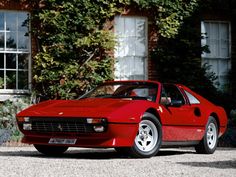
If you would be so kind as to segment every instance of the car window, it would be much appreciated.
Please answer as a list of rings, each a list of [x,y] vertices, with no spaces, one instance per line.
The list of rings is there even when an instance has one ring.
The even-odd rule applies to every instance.
[[[188,92],[184,90],[184,92],[185,92],[187,97],[188,97],[190,104],[200,104],[200,101],[198,99]]]
[[[138,99],[142,100],[146,100],[155,102],[156,100],[158,85],[153,83],[143,82],[122,82],[116,81],[118,82],[113,81],[115,82],[108,82],[100,85],[94,89],[80,97],[79,99],[90,98],[104,98],[125,99],[138,100]]]
[[[160,102],[163,103],[163,102],[166,103],[164,102],[177,103],[182,104],[182,105],[186,103],[186,102],[182,94],[178,88],[174,85],[170,84],[163,84],[163,90],[162,88],[161,98]]]

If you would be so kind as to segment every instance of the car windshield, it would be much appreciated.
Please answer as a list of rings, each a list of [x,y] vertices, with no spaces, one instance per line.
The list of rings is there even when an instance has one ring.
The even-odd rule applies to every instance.
[[[147,82],[108,82],[98,86],[78,99],[89,98],[118,98],[134,100],[136,99],[139,100],[147,100],[155,102],[156,100],[157,92],[158,88],[158,84]]]

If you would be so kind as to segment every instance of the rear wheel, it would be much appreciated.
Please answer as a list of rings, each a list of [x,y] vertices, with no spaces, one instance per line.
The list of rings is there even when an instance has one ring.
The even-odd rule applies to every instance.
[[[54,146],[42,145],[38,145],[34,144],[34,146],[40,153],[50,156],[55,156],[63,154],[68,148],[69,147],[59,146]]]
[[[211,154],[215,152],[217,146],[218,140],[218,125],[214,117],[210,116],[208,122],[206,126],[206,131],[204,136],[200,143],[195,147],[197,153],[207,154]]]
[[[139,124],[139,129],[136,137],[133,146],[127,149],[127,151],[131,156],[139,158],[146,158],[151,157],[157,154],[160,148],[162,139],[162,128],[160,123],[156,116],[153,116],[155,115],[149,113],[145,113],[140,123]]]

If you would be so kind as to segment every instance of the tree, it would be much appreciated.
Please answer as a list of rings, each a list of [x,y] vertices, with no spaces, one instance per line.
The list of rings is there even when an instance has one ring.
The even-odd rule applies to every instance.
[[[100,82],[104,80],[112,79],[112,67],[113,61],[109,55],[108,51],[114,48],[115,43],[115,39],[111,31],[104,28],[105,22],[116,14],[119,10],[118,6],[123,4],[123,2],[106,0],[100,1],[76,0],[49,0],[44,2],[43,6],[39,9],[35,9],[32,18],[33,35],[38,37],[38,41],[40,50],[34,58],[33,63],[33,72],[36,91],[49,96],[49,98],[57,98],[67,99],[76,97]]]
[[[152,11],[153,22],[158,29],[160,35],[169,38],[175,36],[185,17],[189,16],[197,5],[197,0],[107,0],[49,0],[45,1],[38,1],[42,4],[36,8],[33,12],[31,21],[33,29],[32,34],[37,37],[38,41],[39,50],[33,61],[33,71],[34,87],[37,92],[46,95],[52,99],[70,99],[76,97],[100,82],[113,78],[113,59],[108,52],[113,50],[116,43],[115,38],[110,29],[105,26],[113,19],[115,15],[120,13],[126,8],[136,8],[147,12]],[[32,3],[37,1],[35,0]]]
[[[157,48],[152,52],[152,58],[156,63],[158,74],[159,80],[164,82],[179,83],[185,84],[196,91],[203,93],[210,90],[213,92],[217,90],[216,89],[213,84],[216,78],[215,74],[209,71],[210,66],[206,65],[202,67],[201,62],[201,52],[209,52],[208,47],[206,46],[201,46],[201,34],[197,27],[195,22],[198,21],[193,17],[189,17],[181,27],[178,34],[174,38],[168,39],[170,38],[160,37]]]

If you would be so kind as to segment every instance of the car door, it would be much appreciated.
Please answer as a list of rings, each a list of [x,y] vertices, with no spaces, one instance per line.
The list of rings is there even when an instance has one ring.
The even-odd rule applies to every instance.
[[[163,141],[184,141],[193,140],[193,141],[198,139],[197,131],[196,122],[199,118],[199,117],[196,113],[196,108],[192,106],[189,102],[188,98],[185,94],[183,90],[181,90],[181,88],[176,85],[172,84],[164,84],[163,83],[160,103],[164,105],[163,107],[165,114],[165,120],[163,126]],[[162,101],[165,100],[164,102]]]

